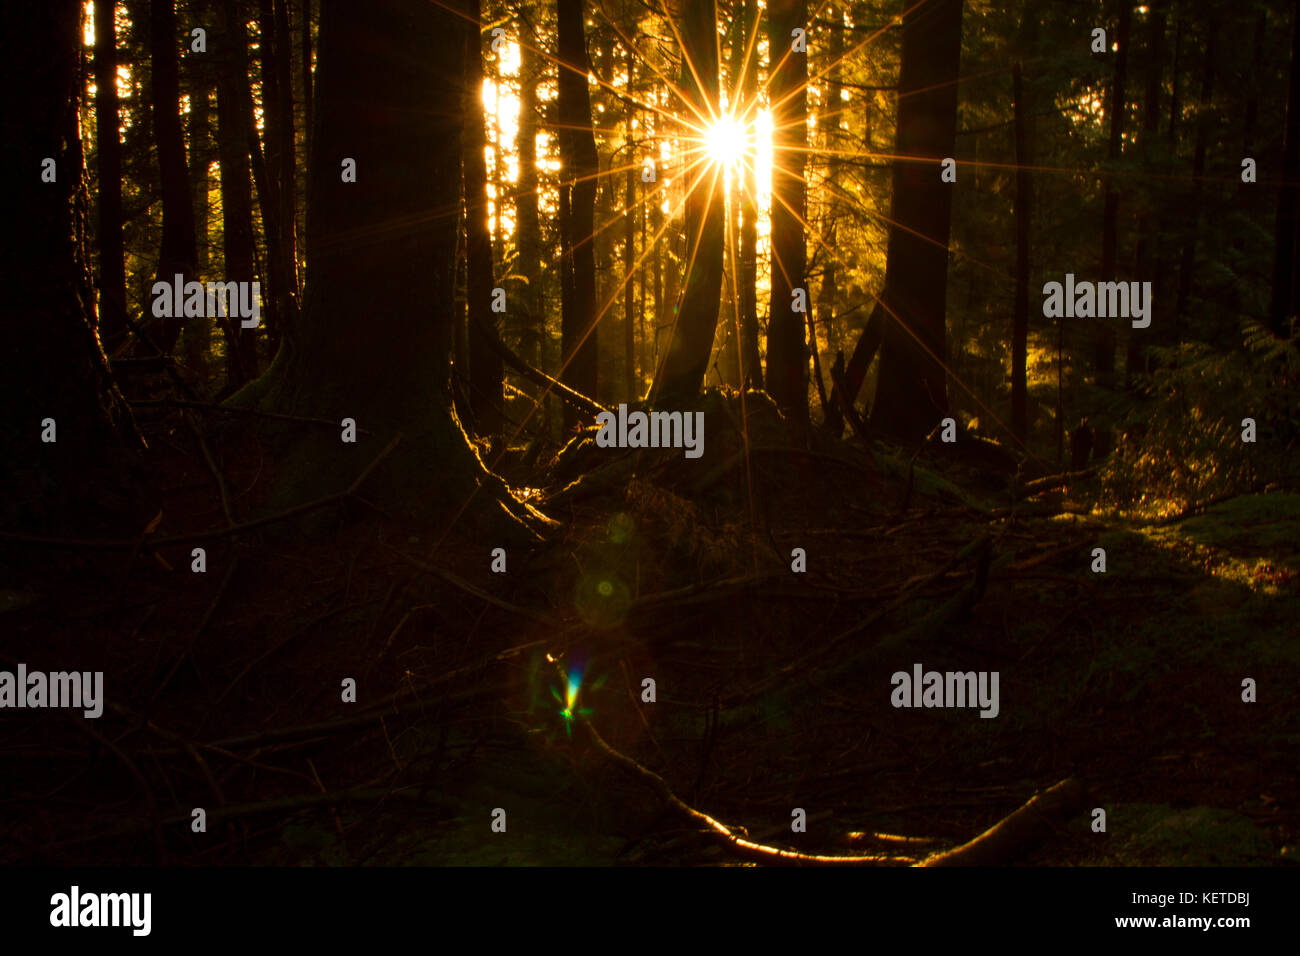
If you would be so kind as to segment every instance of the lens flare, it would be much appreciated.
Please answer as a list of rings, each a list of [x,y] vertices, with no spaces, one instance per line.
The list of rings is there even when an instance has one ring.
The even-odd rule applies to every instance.
[[[746,128],[731,115],[723,115],[705,129],[703,138],[706,154],[711,161],[724,168],[729,168],[738,164],[746,153],[748,146],[748,137]]]

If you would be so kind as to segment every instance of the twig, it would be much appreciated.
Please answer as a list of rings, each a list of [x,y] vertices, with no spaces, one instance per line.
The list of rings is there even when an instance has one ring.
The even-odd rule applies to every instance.
[[[418,570],[438,577],[461,590],[487,603],[551,628],[557,629],[562,625],[555,619],[527,608],[512,604],[490,594],[451,572],[420,560],[388,545],[382,546],[402,559]]]
[[[127,403],[134,407],[172,407],[205,411],[247,415],[278,420],[315,424],[330,427],[335,429],[339,428],[339,422],[326,419],[272,412],[249,408],[233,407],[219,404],[171,399],[147,400],[133,400],[127,399]],[[372,434],[366,429],[358,426],[357,433],[363,435]]]

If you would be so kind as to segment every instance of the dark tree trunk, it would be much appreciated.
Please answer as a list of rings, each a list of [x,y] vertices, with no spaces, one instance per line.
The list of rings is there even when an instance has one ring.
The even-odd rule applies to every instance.
[[[1117,0],[1118,6],[1117,49],[1109,108],[1109,139],[1107,157],[1109,165],[1114,166],[1121,158],[1124,127],[1127,119],[1127,68],[1132,16],[1131,0]],[[1115,188],[1112,171],[1107,172],[1104,200],[1101,274],[1104,281],[1113,281],[1116,277],[1118,250],[1118,225],[1119,195]],[[1116,333],[1113,323],[1099,322],[1094,325],[1094,368],[1099,376],[1108,377],[1115,371]]]
[[[1164,4],[1152,4],[1148,22],[1145,85],[1143,108],[1143,131],[1140,143],[1144,159],[1149,161],[1159,135],[1161,81],[1163,74],[1163,46],[1167,15]],[[1158,282],[1161,270],[1151,236],[1151,213],[1144,207],[1139,217],[1137,250],[1135,256],[1138,280]],[[1131,382],[1132,375],[1145,370],[1145,360],[1140,338],[1133,329],[1129,331],[1126,361],[1126,382]],[[1153,313],[1157,310],[1161,298],[1159,286],[1153,285],[1155,293],[1152,305]],[[1160,325],[1159,315],[1153,315],[1153,321]]]
[[[808,344],[803,335],[808,315],[793,311],[792,291],[802,289],[805,309],[809,306],[805,271],[805,208],[804,159],[807,142],[806,109],[807,53],[791,52],[793,29],[807,27],[806,0],[769,0],[767,7],[770,68],[769,93],[772,105],[773,138],[771,226],[771,267],[766,380],[766,388],[798,436],[806,433],[808,426]]]
[[[1024,442],[1028,434],[1027,393],[1027,344],[1029,320],[1030,236],[1032,193],[1031,172],[1032,158],[1026,123],[1027,105],[1020,62],[1015,62],[1013,69],[1013,96],[1016,175],[1016,190],[1014,211],[1016,227],[1016,280],[1012,340],[1011,428],[1015,437]]]
[[[99,309],[98,314],[98,331],[104,346],[112,351],[126,336],[126,286],[122,196],[122,154],[119,133],[119,105],[116,66],[115,0],[94,0],[95,36],[94,74],[96,86],[95,110],[96,114],[98,170],[98,212],[97,233]]]
[[[76,0],[16,0],[5,7],[6,30],[22,41],[9,44],[0,60],[0,81],[9,93],[0,115],[5,189],[0,190],[0,221],[21,233],[21,240],[0,242],[0,279],[6,292],[0,301],[0,409],[0,528],[85,534],[88,526],[135,529],[128,478],[132,451],[140,446],[129,411],[114,384],[93,326],[94,292],[88,265],[88,203],[78,117],[82,86],[79,65],[82,4]],[[54,419],[56,442],[42,442],[43,420]],[[54,160],[55,181],[41,181],[46,158]]]
[[[748,162],[744,164],[740,205],[741,225],[740,230],[739,285],[742,381],[745,387],[763,389],[763,369],[760,355],[757,310],[757,175],[755,162]],[[749,106],[756,102],[758,83],[758,64],[751,61],[745,71],[741,88],[741,103]],[[746,48],[758,25],[756,0],[744,0],[744,41]],[[749,57],[752,61],[757,59],[757,40]]]
[[[300,27],[301,35],[301,79],[303,94],[303,113],[304,121],[303,154],[310,162],[310,149],[313,120],[312,22],[312,0],[302,0],[302,11]]]
[[[297,190],[296,185],[297,172],[292,70],[292,33],[289,20],[288,0],[274,0],[274,18],[279,120],[281,125],[281,137],[278,180],[279,192],[279,220],[288,294],[295,298],[298,294],[296,223]]]
[[[316,99],[317,120],[308,201],[306,320],[286,330],[285,341],[271,369],[233,400],[332,420],[353,419],[359,431],[354,445],[325,429],[290,429],[287,449],[279,458],[281,497],[296,500],[347,485],[400,432],[401,444],[365,482],[366,497],[413,516],[441,522],[466,510],[476,525],[486,521],[506,535],[521,526],[504,512],[527,513],[483,467],[450,407],[449,384],[456,246],[461,122],[461,97],[445,95],[461,85],[464,22],[444,6],[403,0],[322,0]],[[356,182],[342,182],[341,157],[356,159]]]
[[[693,401],[699,393],[714,341],[721,295],[725,224],[722,171],[710,162],[697,162],[688,174],[684,221],[687,253],[685,284],[666,353],[661,357],[651,396],[652,403],[660,408],[681,407]],[[720,90],[715,0],[684,0],[673,11],[683,45],[679,85],[700,116],[717,116]]]
[[[197,259],[195,227],[191,188],[180,110],[178,48],[189,36],[178,31],[173,0],[152,0],[150,29],[154,130],[158,160],[163,211],[163,225],[158,271],[159,280],[171,284],[178,273],[185,282],[193,277]],[[152,339],[167,354],[173,349],[180,334],[182,318],[161,319]]]
[[[953,156],[956,130],[957,84],[961,50],[961,0],[932,0],[909,9],[904,18],[896,154],[908,157],[924,157],[931,161],[894,161],[891,220],[887,258],[885,300],[887,306],[880,369],[870,423],[873,428],[903,440],[920,440],[947,414],[945,313],[952,185],[941,181],[939,159]]]
[[[196,252],[196,276],[201,280],[208,276],[211,255],[208,242],[209,226],[208,192],[209,188],[209,161],[213,151],[212,144],[211,108],[209,92],[214,84],[214,76],[206,54],[200,54],[198,59],[191,63],[190,106],[188,130],[188,153],[193,191],[192,202],[195,218]],[[183,324],[180,337],[180,350],[188,371],[205,383],[209,377],[207,365],[212,341],[212,323],[205,318],[200,320],[189,320]]]
[[[541,367],[545,316],[543,309],[541,262],[542,243],[539,221],[537,159],[536,155],[537,113],[536,83],[540,81],[538,74],[540,58],[533,48],[537,39],[529,32],[522,37],[520,76],[520,114],[518,139],[519,171],[518,189],[515,197],[516,219],[516,241],[519,252],[519,270],[526,281],[520,288],[519,323],[520,354],[531,366]]]
[[[218,113],[218,142],[223,223],[223,245],[226,281],[252,282],[255,278],[254,235],[248,144],[242,107],[246,78],[240,70],[243,60],[244,33],[228,19],[229,4],[219,16],[213,52],[217,73]],[[238,388],[257,376],[256,329],[244,329],[237,318],[218,317],[216,321],[224,334],[227,388]]]
[[[1193,184],[1190,202],[1190,230],[1182,249],[1177,296],[1175,308],[1176,321],[1184,321],[1192,290],[1196,242],[1201,229],[1201,210],[1203,190],[1202,178],[1204,174],[1211,114],[1210,108],[1213,92],[1214,73],[1219,24],[1218,16],[1212,15],[1208,24],[1208,35],[1197,114],[1197,123],[1193,161]]]
[[[560,214],[562,238],[562,371],[559,379],[581,393],[593,398],[597,392],[598,344],[594,246],[594,212],[598,166],[588,89],[589,60],[585,41],[583,0],[557,0],[558,58],[558,139],[561,153]],[[567,403],[564,412],[566,427],[578,419]]]
[[[463,32],[465,45],[463,86],[464,124],[461,157],[466,220],[467,286],[469,373],[469,397],[475,430],[482,435],[496,434],[502,427],[501,412],[504,406],[503,365],[500,355],[491,346],[491,336],[497,335],[495,315],[491,309],[494,284],[492,235],[490,227],[487,168],[485,155],[486,139],[482,101],[484,78],[479,0],[462,0],[462,9],[468,20]]]
[[[1290,319],[1300,308],[1300,233],[1300,119],[1300,12],[1293,12],[1293,31],[1288,98],[1282,162],[1283,185],[1279,193],[1275,235],[1274,274],[1270,313],[1274,332],[1280,336],[1287,334]]]
[[[630,402],[640,397],[640,387],[637,372],[635,350],[635,286],[632,276],[634,265],[634,247],[637,212],[634,162],[634,143],[632,135],[632,126],[635,116],[635,110],[631,97],[632,84],[635,73],[635,61],[632,49],[627,49],[626,54],[626,67],[628,72],[625,123],[625,154],[624,195],[623,279],[624,283],[624,355],[627,380],[626,394]]]

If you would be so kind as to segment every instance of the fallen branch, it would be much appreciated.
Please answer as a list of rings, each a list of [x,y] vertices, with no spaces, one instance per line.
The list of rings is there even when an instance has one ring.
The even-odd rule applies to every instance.
[[[1035,844],[1049,837],[1062,825],[1086,806],[1088,795],[1086,788],[1076,778],[1067,778],[1029,800],[1026,804],[980,835],[963,845],[928,857],[917,865],[925,867],[952,866],[985,866],[1006,864]]]
[[[480,600],[514,614],[551,628],[557,629],[561,626],[558,620],[530,609],[507,602],[485,591],[454,573],[425,562],[390,546],[384,545],[386,549],[418,570],[437,577]]]

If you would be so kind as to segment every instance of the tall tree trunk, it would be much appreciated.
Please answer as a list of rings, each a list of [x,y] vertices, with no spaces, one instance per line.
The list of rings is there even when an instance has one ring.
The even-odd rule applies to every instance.
[[[681,407],[693,401],[698,394],[706,372],[716,330],[721,294],[725,221],[722,171],[711,162],[700,162],[687,175],[684,223],[687,248],[685,284],[667,350],[660,360],[650,400],[657,407]],[[695,116],[716,116],[720,105],[719,58],[714,0],[681,0],[673,11],[683,45],[679,85],[695,108]]]
[[[595,397],[597,388],[598,344],[594,246],[594,210],[598,166],[588,89],[588,76],[591,69],[585,42],[583,0],[557,0],[558,58],[558,137],[562,161],[562,180],[560,184],[560,212],[562,239],[562,381],[582,394]],[[578,420],[572,408],[566,404],[564,412],[566,428]]]
[[[1143,130],[1140,143],[1144,160],[1149,162],[1159,136],[1160,98],[1163,73],[1163,46],[1167,15],[1164,3],[1153,3],[1148,18],[1145,85],[1143,108]],[[1137,249],[1135,254],[1136,272],[1139,279],[1159,283],[1160,267],[1151,238],[1152,228],[1150,210],[1144,206],[1139,216]],[[1135,373],[1145,371],[1145,359],[1140,337],[1130,328],[1125,370],[1127,385]],[[1161,289],[1155,285],[1152,307],[1154,313],[1161,298]],[[1153,315],[1153,321],[1160,323],[1159,315]]]
[[[112,351],[126,336],[126,286],[122,196],[122,153],[119,135],[119,105],[116,64],[115,0],[95,0],[94,9],[96,35],[94,65],[98,171],[98,210],[97,233],[99,307],[98,312],[98,332],[105,346]]]
[[[771,258],[766,387],[798,436],[806,433],[808,426],[808,350],[803,331],[808,317],[794,310],[793,291],[801,290],[805,310],[809,306],[805,270],[805,216],[804,159],[807,142],[806,107],[807,53],[791,51],[793,30],[808,28],[806,0],[769,0],[767,7],[770,68],[769,95],[772,106],[773,138],[771,228]]]
[[[151,0],[150,43],[151,53],[154,131],[158,158],[163,215],[162,235],[158,271],[158,280],[171,283],[178,273],[185,282],[193,277],[197,258],[194,215],[180,109],[178,48],[189,36],[178,31],[173,0]],[[161,319],[152,340],[169,354],[179,338],[182,318]]]
[[[1012,340],[1011,429],[1016,438],[1025,442],[1028,432],[1027,399],[1027,344],[1029,320],[1030,236],[1032,193],[1031,172],[1032,158],[1026,120],[1028,110],[1020,62],[1013,65],[1013,97],[1016,176],[1016,190],[1014,211],[1016,227],[1016,280]]]
[[[289,19],[288,0],[275,0],[274,10],[278,79],[279,112],[281,127],[281,144],[279,162],[279,223],[281,232],[282,252],[285,262],[288,295],[296,298],[298,294],[296,218],[297,214],[297,177],[295,125],[293,103],[292,59],[292,33]]]
[[[634,144],[632,128],[636,113],[631,96],[635,71],[633,50],[629,48],[626,53],[627,85],[625,89],[626,95],[625,129],[624,218],[624,232],[623,247],[625,366],[627,381],[626,393],[630,402],[640,397],[640,387],[637,371],[635,348],[635,285],[632,278],[632,271],[634,267],[634,246],[637,212],[634,159]]]
[[[1293,31],[1288,98],[1282,162],[1283,185],[1279,192],[1275,235],[1274,274],[1270,313],[1274,332],[1280,336],[1287,334],[1289,321],[1300,309],[1300,165],[1300,11],[1293,12]]]
[[[1118,41],[1109,108],[1109,122],[1108,165],[1112,167],[1121,159],[1124,127],[1127,117],[1127,67],[1132,15],[1131,0],[1118,0]],[[1104,281],[1113,281],[1116,277],[1118,250],[1118,221],[1119,195],[1115,188],[1112,168],[1106,175],[1104,202],[1101,273]],[[1111,376],[1115,369],[1116,335],[1115,326],[1107,321],[1094,324],[1094,368],[1098,375],[1104,378]]]
[[[763,368],[760,355],[756,284],[757,280],[757,162],[751,161],[743,164],[740,206],[739,290],[742,376],[743,387],[763,389]],[[750,39],[759,26],[756,0],[743,0],[744,40],[750,61],[744,71],[740,102],[755,114],[758,84],[757,39],[750,50]]]
[[[1197,114],[1197,123],[1193,162],[1193,182],[1191,202],[1190,229],[1182,250],[1175,313],[1177,322],[1184,322],[1192,288],[1196,241],[1201,229],[1201,204],[1210,119],[1210,105],[1212,97],[1219,17],[1212,13],[1208,25],[1208,35]]]
[[[228,3],[220,12],[213,50],[217,75],[218,117],[218,142],[223,224],[223,246],[226,281],[251,282],[255,279],[253,212],[248,143],[242,105],[247,79],[241,70],[245,39],[242,31],[230,20]],[[256,329],[244,329],[238,319],[219,316],[216,321],[225,338],[226,389],[233,390],[254,379],[257,373]]]
[[[834,329],[836,300],[838,295],[837,257],[834,253],[839,212],[838,181],[842,163],[839,157],[842,102],[842,63],[844,44],[843,10],[833,7],[827,12],[832,21],[828,54],[831,66],[828,77],[826,110],[829,114],[822,123],[828,151],[826,179],[822,192],[830,192],[821,233],[821,242],[825,262],[818,300],[817,324],[826,329],[831,352],[838,350],[838,337]],[[843,430],[843,416],[833,375],[832,384],[832,400],[825,405],[823,426],[828,433],[838,436]]]
[[[466,221],[468,338],[470,386],[470,404],[473,410],[475,430],[484,435],[495,434],[501,430],[504,401],[502,358],[491,346],[491,336],[497,334],[495,318],[491,308],[494,284],[492,235],[490,227],[488,181],[485,151],[487,145],[482,100],[484,81],[480,0],[462,0],[462,9],[468,21],[463,33],[465,46],[462,97],[464,116],[461,157]]]
[[[541,350],[545,319],[541,286],[541,237],[539,221],[536,137],[538,128],[536,86],[539,81],[540,58],[534,49],[536,39],[530,28],[521,38],[520,95],[520,111],[518,143],[519,180],[515,197],[516,221],[516,241],[519,252],[519,270],[525,281],[520,290],[519,325],[520,354],[533,367],[541,367]]]
[[[6,188],[0,191],[0,221],[21,230],[21,241],[0,242],[0,278],[6,293],[0,300],[0,446],[0,528],[85,534],[88,526],[131,526],[130,461],[139,443],[128,408],[115,387],[93,326],[94,291],[88,266],[88,201],[79,125],[82,82],[79,73],[82,4],[76,0],[14,0],[5,9],[6,29],[22,41],[10,44],[0,62],[0,81],[9,94],[0,118]],[[53,160],[54,182],[43,181],[45,159]],[[47,419],[53,419],[54,442],[42,441]]]
[[[312,129],[314,116],[313,108],[312,29],[312,0],[301,0],[302,10],[300,26],[301,38],[301,79],[303,94],[303,111],[304,121],[303,154],[309,161]]]
[[[202,281],[208,274],[210,260],[208,191],[209,187],[209,160],[212,153],[212,135],[209,92],[213,85],[214,76],[204,53],[201,59],[191,63],[192,82],[190,91],[189,136],[189,164],[193,189],[192,206],[195,216],[196,252],[196,274]],[[180,337],[180,349],[188,369],[203,382],[209,379],[207,366],[212,338],[212,323],[206,318],[184,322]]]
[[[359,431],[354,444],[327,430],[291,430],[279,462],[281,496],[298,500],[347,485],[400,433],[398,448],[366,479],[365,496],[420,519],[441,522],[465,509],[474,525],[508,534],[522,530],[517,518],[529,513],[486,471],[454,415],[449,396],[462,104],[459,96],[445,96],[462,83],[464,21],[442,5],[404,0],[322,0],[316,97],[317,127],[309,185],[308,270],[303,322],[290,326],[272,368],[231,401],[261,404],[283,412],[354,421]],[[356,182],[342,182],[339,157],[356,159]]]
[[[940,180],[939,159],[953,156],[956,130],[957,84],[961,50],[961,0],[932,0],[910,8],[904,16],[897,135],[894,153],[907,157],[923,157],[930,161],[894,161],[891,220],[887,257],[885,300],[888,305],[876,393],[870,419],[872,427],[903,440],[920,440],[947,414],[945,317],[952,186]]]

